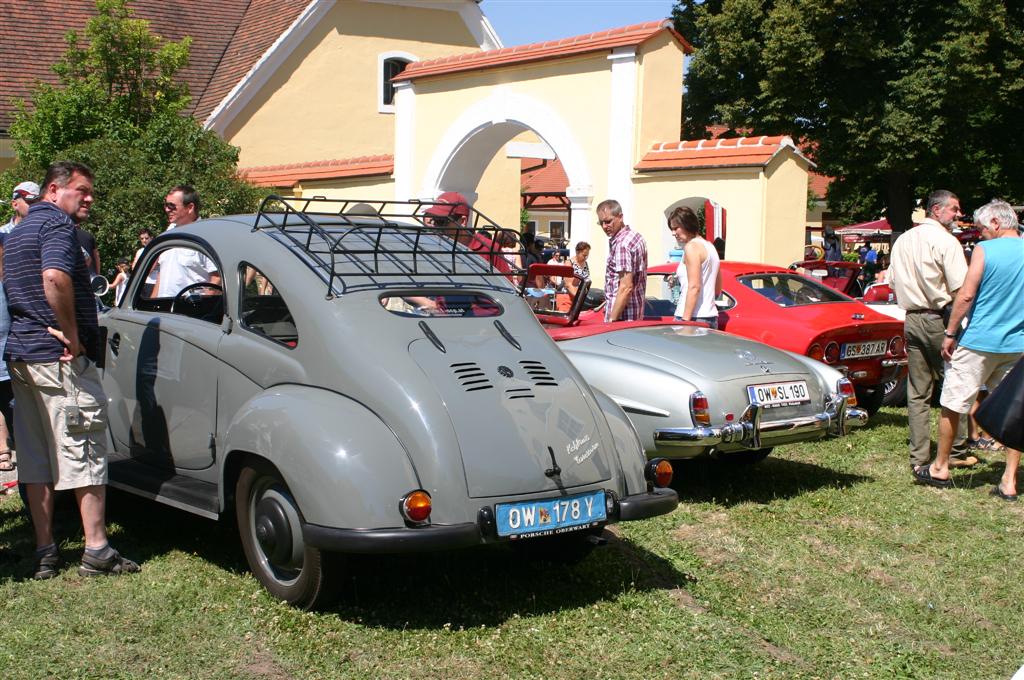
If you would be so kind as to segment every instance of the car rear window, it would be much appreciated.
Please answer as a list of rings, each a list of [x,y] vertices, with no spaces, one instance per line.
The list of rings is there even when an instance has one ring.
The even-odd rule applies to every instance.
[[[478,293],[418,293],[382,295],[379,299],[382,306],[391,313],[401,316],[443,318],[467,318],[500,316],[503,310],[499,304],[489,296]]]
[[[810,305],[823,303],[848,301],[846,297],[834,290],[816,282],[794,274],[763,274],[739,277],[741,283],[780,306],[786,307]]]

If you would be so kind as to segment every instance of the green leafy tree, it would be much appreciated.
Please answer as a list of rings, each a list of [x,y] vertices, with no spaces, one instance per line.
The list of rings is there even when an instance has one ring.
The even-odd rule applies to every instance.
[[[61,159],[84,162],[94,170],[96,201],[87,227],[96,235],[105,269],[119,256],[130,256],[137,247],[137,230],[143,227],[155,229],[164,224],[163,199],[168,189],[177,184],[193,184],[203,198],[204,216],[253,211],[262,192],[236,177],[238,151],[213,132],[206,130],[184,113],[190,101],[187,85],[175,79],[189,59],[190,38],[168,43],[151,33],[148,21],[133,18],[125,0],[96,0],[98,15],[88,21],[82,38],[72,30],[66,35],[67,49],[61,60],[51,68],[58,75],[58,85],[39,84],[33,92],[31,105],[21,102],[10,130],[19,162],[0,177],[0,191],[8,194],[12,185],[29,177],[40,181],[49,163]]]
[[[700,136],[708,124],[724,124],[734,130],[748,128],[764,134],[792,134],[806,145],[822,173],[835,178],[828,191],[829,210],[851,219],[870,219],[883,208],[897,232],[908,228],[914,201],[936,187],[957,191],[966,205],[975,205],[994,196],[1020,200],[1024,169],[1016,155],[1024,136],[1019,120],[1024,104],[1024,5],[1010,0],[737,0],[680,0],[673,11],[678,29],[699,48],[690,65],[687,84],[686,134]]]

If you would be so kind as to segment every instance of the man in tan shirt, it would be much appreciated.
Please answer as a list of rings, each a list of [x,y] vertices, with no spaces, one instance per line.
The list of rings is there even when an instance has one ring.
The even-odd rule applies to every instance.
[[[937,190],[928,197],[925,220],[895,240],[891,253],[889,277],[899,305],[906,313],[904,330],[907,348],[909,370],[907,392],[908,421],[910,433],[909,455],[912,468],[929,464],[931,460],[930,401],[934,385],[944,376],[944,365],[941,353],[945,323],[944,310],[948,309],[967,274],[967,265],[962,246],[950,231],[957,217],[961,216],[959,199],[951,191]],[[965,441],[966,419],[964,414],[954,446],[950,465],[963,467],[977,464],[978,458],[968,455]]]

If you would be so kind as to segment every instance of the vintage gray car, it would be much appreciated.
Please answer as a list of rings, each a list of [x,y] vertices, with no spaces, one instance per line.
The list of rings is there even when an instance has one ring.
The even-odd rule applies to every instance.
[[[474,249],[503,235],[492,225],[456,234],[423,224],[421,203],[380,203],[347,213],[348,202],[267,199],[259,214],[205,220],[163,233],[146,248],[120,305],[101,316],[107,349],[101,366],[114,448],[110,465],[111,485],[212,519],[234,509],[247,560],[254,574],[273,595],[303,608],[323,604],[330,595],[331,561],[337,554],[427,551],[503,542],[584,553],[605,524],[669,513],[678,504],[668,461],[648,461],[630,420],[610,398],[591,389],[540,326],[496,261],[462,245],[468,236]]]
[[[536,309],[540,322],[591,385],[609,396],[625,410],[640,435],[649,456],[681,459],[708,456],[743,462],[757,462],[768,456],[777,445],[845,435],[850,427],[866,423],[869,415],[857,406],[853,385],[841,372],[818,361],[748,339],[713,330],[703,324],[673,321],[674,307],[657,277],[649,277],[645,320],[605,323],[602,310],[581,311],[589,284],[581,281],[575,299],[559,312],[556,305]],[[572,268],[549,265],[533,265],[530,271],[540,275],[570,277]]]

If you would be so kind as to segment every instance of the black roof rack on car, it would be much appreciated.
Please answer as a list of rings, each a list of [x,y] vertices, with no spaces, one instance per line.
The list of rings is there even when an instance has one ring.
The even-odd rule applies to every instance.
[[[252,230],[274,230],[327,274],[328,298],[333,297],[337,282],[341,294],[351,290],[409,285],[427,278],[458,287],[458,277],[498,276],[509,279],[525,273],[505,256],[517,257],[523,263],[524,255],[518,231],[501,227],[481,213],[467,206],[429,201],[373,201],[317,197],[300,198],[271,195],[262,200]],[[469,212],[464,226],[455,217],[455,212]]]

